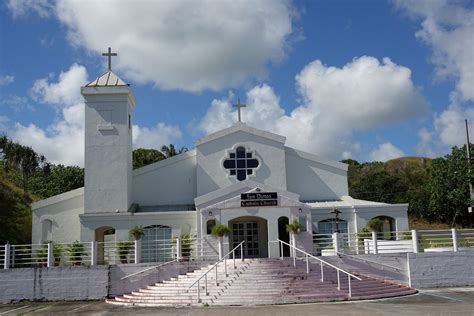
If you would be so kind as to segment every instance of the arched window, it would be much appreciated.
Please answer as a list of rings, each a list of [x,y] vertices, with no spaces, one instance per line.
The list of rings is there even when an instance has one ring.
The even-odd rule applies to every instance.
[[[142,239],[142,262],[161,262],[168,261],[172,260],[172,231],[170,227],[161,225],[152,225],[144,228],[144,235]]]
[[[211,235],[212,229],[216,224],[216,220],[215,219],[211,219],[207,221],[206,226],[206,232],[209,236],[210,233]]]
[[[41,241],[44,242],[48,241],[52,241],[52,230],[53,224],[51,220],[47,219],[46,219],[42,221],[42,232]]]
[[[318,234],[331,234],[337,231],[336,219],[327,219],[322,221],[318,222]],[[343,220],[339,220],[338,227],[339,225],[339,232],[342,233],[348,233],[348,226],[347,222]]]

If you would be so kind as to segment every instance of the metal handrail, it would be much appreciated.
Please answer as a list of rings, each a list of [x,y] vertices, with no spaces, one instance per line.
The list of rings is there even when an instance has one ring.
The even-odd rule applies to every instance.
[[[324,264],[336,270],[337,272],[337,278],[338,284],[337,289],[341,291],[340,272],[341,272],[347,275],[348,281],[348,292],[349,298],[352,297],[351,278],[353,278],[357,280],[362,281],[362,279],[342,269],[327,262],[296,247],[279,239],[276,240],[280,243],[281,259],[283,259],[283,244],[285,244],[294,250],[298,251],[306,255],[306,272],[309,276],[309,259],[310,257],[319,261],[321,269],[321,282],[324,282],[324,273],[323,266]],[[293,250],[293,266],[296,267],[296,254]]]
[[[158,268],[163,266],[174,262],[178,262],[179,259],[177,257],[176,259],[160,264],[155,266],[149,267],[143,270],[133,273],[121,278],[120,280],[123,280],[136,275],[146,272],[153,269]]]
[[[188,290],[192,287],[197,283],[197,298],[198,304],[200,301],[200,281],[204,276],[205,280],[205,294],[208,295],[207,288],[207,275],[211,270],[215,268],[216,272],[216,277],[215,281],[216,283],[216,287],[218,284],[218,272],[217,268],[218,264],[224,261],[225,273],[226,277],[228,276],[227,272],[227,268],[226,259],[232,252],[233,256],[233,261],[234,269],[236,268],[235,261],[235,250],[240,247],[241,247],[241,260],[244,261],[243,252],[243,245],[245,242],[245,240],[235,247],[225,255],[203,274],[194,282],[188,287]]]
[[[404,269],[400,268],[383,263],[378,262],[370,260],[356,256],[351,255],[339,252],[336,252],[336,254],[341,256],[345,256],[357,261],[362,261],[366,263],[371,264],[381,265],[383,269],[383,267],[387,267],[397,271],[407,271]]]

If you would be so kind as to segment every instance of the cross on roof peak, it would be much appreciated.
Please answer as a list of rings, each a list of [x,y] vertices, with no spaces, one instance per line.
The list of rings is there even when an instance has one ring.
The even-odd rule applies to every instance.
[[[236,107],[238,112],[238,122],[241,122],[241,109],[242,107],[246,107],[246,105],[245,104],[241,104],[240,102],[240,98],[238,98],[238,103],[233,106]]]
[[[117,53],[112,53],[111,51],[111,47],[108,47],[108,52],[106,53],[102,53],[102,56],[107,56],[108,58],[108,70],[111,71],[111,57],[113,56],[117,56]]]

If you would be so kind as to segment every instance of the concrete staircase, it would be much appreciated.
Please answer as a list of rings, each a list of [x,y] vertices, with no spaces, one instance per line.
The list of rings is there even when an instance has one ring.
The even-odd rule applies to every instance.
[[[197,287],[189,288],[191,284],[210,267],[206,267],[164,282],[153,285],[135,292],[107,300],[108,303],[129,306],[158,306],[203,304],[216,305],[258,305],[348,300],[348,280],[345,274],[340,273],[341,290],[337,290],[337,272],[327,266],[323,268],[324,282],[321,282],[321,272],[320,264],[314,260],[310,262],[310,274],[306,275],[306,262],[297,259],[297,264],[294,268],[292,259],[260,259],[247,259],[243,262],[237,259],[235,270],[231,260],[227,260],[228,276],[224,276],[224,263],[219,263],[218,285],[216,285],[214,270],[208,274],[208,295],[205,295],[204,282],[200,282],[201,290],[201,301],[197,303]],[[416,293],[416,290],[404,286],[382,281],[365,276],[359,276],[363,281],[352,279],[352,299],[364,299],[399,296]]]

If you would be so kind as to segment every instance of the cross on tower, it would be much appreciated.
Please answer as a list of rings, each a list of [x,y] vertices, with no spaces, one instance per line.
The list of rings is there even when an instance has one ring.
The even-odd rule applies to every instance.
[[[108,47],[108,53],[102,53],[102,56],[107,56],[108,58],[108,69],[110,72],[111,68],[111,57],[113,56],[117,56],[117,53],[113,53],[112,54],[111,49],[112,48]]]
[[[246,107],[246,105],[245,104],[241,104],[240,101],[240,98],[238,99],[238,103],[233,106],[237,107],[238,113],[238,122],[241,122],[241,109],[242,107]]]

